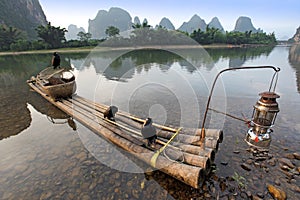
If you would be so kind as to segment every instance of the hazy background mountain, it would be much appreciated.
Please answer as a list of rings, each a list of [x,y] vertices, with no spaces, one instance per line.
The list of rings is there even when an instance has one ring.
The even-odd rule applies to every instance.
[[[69,31],[65,33],[66,40],[74,40],[78,39],[77,33],[78,34],[80,32],[84,32],[85,34],[85,29],[82,27],[78,28],[76,25],[70,24],[72,25],[69,25],[67,30]]]
[[[0,0],[0,24],[6,24],[7,26],[11,26],[19,29],[25,32],[29,39],[37,39],[37,35],[35,29],[37,26],[42,25],[46,25],[47,23],[46,17],[43,11],[39,2],[39,0]]]
[[[148,24],[148,20],[145,18],[144,17],[143,24]]]
[[[173,24],[172,23],[168,18],[164,17],[164,19],[163,17],[159,24],[159,26],[163,27],[170,30],[175,30],[175,28]]]
[[[242,32],[251,31],[253,32],[251,33],[262,32],[262,30],[260,29],[256,29],[253,25],[251,19],[248,17],[242,16],[238,18],[235,25],[234,31]]]
[[[0,24],[4,24],[18,28],[26,32],[30,39],[37,39],[35,28],[40,25],[46,25],[47,21],[44,13],[38,0],[0,0]],[[104,10],[99,10],[97,16],[93,19],[89,19],[88,24],[89,22],[88,32],[92,34],[92,38],[102,39],[107,37],[105,30],[110,26],[116,26],[121,32],[131,30],[133,24],[142,24],[138,16],[134,17],[133,22],[131,16],[126,10],[112,6],[108,11]],[[217,17],[214,17],[208,24],[195,13],[188,22],[185,22],[177,29],[181,31],[191,33],[195,30],[201,29],[201,30],[205,31],[207,25],[218,29],[222,31],[225,31],[222,25]],[[258,32],[262,32],[262,29],[256,29],[252,23],[251,18],[242,16],[236,20],[234,31],[238,31],[243,32],[247,31]],[[85,32],[84,29],[72,24],[67,28],[66,39],[68,40],[73,39],[77,39],[77,34],[81,31]],[[161,19],[159,24],[153,27],[161,26],[174,31],[176,29],[173,24],[168,18],[165,17]],[[299,41],[299,34],[296,34],[295,41]],[[147,21],[145,18],[143,22]]]
[[[288,40],[289,42],[294,43],[300,43],[300,26],[299,26],[296,31],[296,32],[293,37]],[[299,50],[299,47],[298,48]]]
[[[206,30],[206,26],[207,26],[204,20],[199,17],[199,16],[195,14],[188,22],[185,22],[180,26],[178,30],[185,32],[191,33],[195,30],[198,30],[200,28],[202,30]]]
[[[210,21],[212,22],[209,22],[208,26],[211,28],[215,28],[220,30],[221,32],[225,32],[224,29],[219,20],[217,17],[215,17]]]
[[[89,20],[89,33],[91,33],[93,38],[101,39],[106,37],[105,31],[108,26],[114,26],[118,28],[120,32],[125,31],[132,29],[132,24],[141,24],[139,17],[135,16],[133,22],[130,15],[127,11],[120,8],[111,8],[108,12],[104,10],[100,10],[94,20]],[[179,30],[190,34],[194,31],[200,29],[205,32],[207,26],[212,27],[218,29],[222,32],[225,32],[224,28],[217,17],[212,18],[212,19],[208,24],[196,14],[191,17],[191,18],[188,22],[184,22],[178,29]],[[242,16],[237,19],[235,26],[233,31],[237,31],[242,32],[251,31],[254,33],[263,31],[260,29],[256,29],[252,23],[251,19],[248,17]],[[161,19],[159,24],[153,27],[161,26],[171,30],[175,30],[173,23],[167,18],[165,17]],[[148,23],[147,19],[144,19],[142,23]]]
[[[136,24],[141,24],[139,17],[135,16],[134,19],[133,23]]]
[[[119,32],[125,31],[131,28],[132,26],[132,19],[129,13],[126,11],[120,8],[112,7],[107,11],[103,10],[99,10],[97,15],[94,20],[89,20],[89,25],[88,32],[92,34],[92,38],[96,38],[101,39],[107,37],[106,33],[105,35],[105,29],[106,31],[107,27],[112,26],[116,27],[121,31]]]

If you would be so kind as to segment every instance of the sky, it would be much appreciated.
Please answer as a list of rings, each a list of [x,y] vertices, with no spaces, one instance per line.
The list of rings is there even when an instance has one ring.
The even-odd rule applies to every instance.
[[[262,28],[266,33],[270,33],[274,32],[278,39],[286,39],[290,38],[295,34],[296,30],[300,25],[300,0],[153,0],[149,1],[135,0],[47,0],[39,0],[48,21],[54,26],[59,26],[66,29],[71,23],[79,27],[83,27],[87,32],[88,28],[88,21],[95,18],[99,10],[108,10],[112,7],[118,7],[124,9],[131,15],[132,19],[137,15],[142,22],[145,17],[149,24],[153,26],[157,25],[163,17],[169,18],[177,30],[183,22],[187,22],[195,14],[201,17],[208,24],[213,17],[218,17],[225,30],[230,31],[234,29],[235,23],[239,16],[245,16],[250,17],[255,28]]]

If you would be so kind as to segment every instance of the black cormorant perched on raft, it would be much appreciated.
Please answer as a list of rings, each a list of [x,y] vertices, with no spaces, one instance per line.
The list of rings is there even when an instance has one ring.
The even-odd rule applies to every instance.
[[[56,52],[54,52],[53,55],[52,59],[52,63],[51,63],[54,69],[55,69],[60,66],[60,57],[58,53]]]
[[[115,106],[110,106],[105,110],[104,114],[104,118],[107,118],[112,121],[115,121],[115,115],[118,111],[118,108]]]
[[[156,129],[152,124],[152,120],[151,118],[147,118],[145,121],[141,130],[141,132],[143,136],[143,138],[147,139],[148,141],[148,146],[152,147],[153,149],[155,146],[157,137],[156,133]]]

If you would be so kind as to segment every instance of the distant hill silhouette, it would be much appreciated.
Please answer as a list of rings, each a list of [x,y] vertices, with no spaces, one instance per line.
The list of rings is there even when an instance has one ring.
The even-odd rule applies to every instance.
[[[217,17],[214,17],[208,25],[210,28],[214,28],[218,29],[222,32],[225,32],[224,29],[219,20]]]
[[[46,25],[47,23],[46,17],[38,0],[0,0],[0,24],[5,24],[19,29],[25,32],[29,39],[37,39],[37,34],[35,28],[40,25]],[[108,11],[104,10],[99,10],[97,16],[93,19],[89,19],[88,24],[89,22],[88,32],[92,34],[92,38],[101,39],[106,38],[105,30],[110,26],[116,26],[121,32],[131,30],[133,24],[141,24],[140,18],[136,16],[133,21],[131,16],[126,10],[112,6]],[[195,30],[201,29],[201,30],[205,31],[207,25],[218,29],[224,32],[224,29],[217,17],[214,17],[208,24],[196,14],[187,22],[185,22],[177,29],[181,31],[191,33]],[[237,19],[234,30],[242,32],[248,31],[257,32],[262,32],[262,30],[254,27],[249,17],[242,16]],[[77,39],[77,33],[81,31],[85,32],[84,28],[79,28],[75,25],[71,24],[68,28],[66,35],[66,40]],[[162,18],[159,24],[153,27],[161,26],[171,30],[176,29],[171,21],[167,18]],[[293,38],[299,42],[300,29]]]
[[[78,39],[77,33],[78,34],[80,32],[84,32],[85,34],[85,29],[81,27],[79,28],[75,25],[71,24],[72,25],[69,25],[67,30],[69,31],[65,33],[66,40],[74,40]]]
[[[163,17],[159,24],[159,26],[163,27],[170,30],[175,30],[175,28],[173,24],[172,23],[168,18],[164,17],[164,19]]]
[[[106,33],[105,35],[105,29],[106,31],[107,27],[112,26],[116,27],[121,31],[119,32],[125,31],[131,28],[132,26],[132,19],[129,13],[126,11],[120,8],[112,7],[107,11],[103,10],[99,10],[97,15],[94,20],[89,20],[89,25],[88,32],[91,33],[93,38],[101,39],[107,37]]]
[[[142,24],[147,19],[144,19],[142,23],[138,16],[134,17],[133,21],[129,13],[123,9],[114,7],[111,7],[108,12],[104,10],[100,10],[94,20],[89,20],[89,25],[88,32],[91,33],[93,38],[101,39],[107,37],[105,31],[108,26],[114,26],[118,28],[120,32],[124,31],[131,30],[133,24]],[[217,17],[212,18],[212,19],[208,24],[196,14],[187,22],[185,22],[177,29],[184,32],[191,33],[195,30],[202,29],[200,30],[205,31],[207,26],[216,28],[225,33],[225,31],[222,25]],[[258,28],[257,30],[252,23],[251,18],[242,16],[237,19],[237,20],[233,31],[237,31],[241,32],[252,31],[251,33],[262,32],[262,30]],[[167,29],[172,30],[176,29],[170,19],[163,17],[160,22],[160,23],[153,27],[163,26]]]
[[[262,32],[262,30],[258,29],[255,28],[252,23],[251,19],[248,17],[242,16],[238,18],[235,25],[234,31],[242,32],[251,31],[253,32],[251,33]]]
[[[290,43],[300,43],[300,26],[299,26],[296,31],[296,32],[293,37],[288,40]]]
[[[0,24],[3,24],[17,28],[25,32],[27,35],[29,39],[37,39],[37,35],[35,29],[37,26],[42,25],[46,25],[47,23],[46,17],[43,11],[39,2],[39,0],[1,0],[0,3]]]
[[[136,16],[134,19],[133,23],[136,24],[141,24],[139,17]]]
[[[195,30],[196,30],[200,29],[204,31],[205,29],[206,31],[206,26],[207,26],[204,20],[199,17],[199,16],[195,14],[188,22],[185,22],[180,26],[178,30],[185,32],[191,33]]]

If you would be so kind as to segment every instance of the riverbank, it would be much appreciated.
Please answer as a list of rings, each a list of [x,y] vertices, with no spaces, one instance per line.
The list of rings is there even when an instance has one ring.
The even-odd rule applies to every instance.
[[[159,45],[143,46],[121,47],[105,47],[99,46],[93,47],[89,47],[67,48],[51,49],[41,50],[35,50],[23,51],[13,52],[9,51],[5,52],[0,52],[0,56],[8,55],[12,55],[33,54],[46,54],[55,52],[66,53],[71,53],[97,51],[101,52],[102,50],[103,52],[110,51],[128,50],[147,49],[166,49],[164,50],[173,49],[200,49],[227,48],[245,48],[254,47],[269,46],[267,45],[253,45],[251,44],[247,45],[243,44],[241,45],[219,44],[213,44],[211,45]]]

